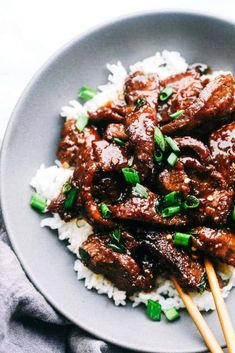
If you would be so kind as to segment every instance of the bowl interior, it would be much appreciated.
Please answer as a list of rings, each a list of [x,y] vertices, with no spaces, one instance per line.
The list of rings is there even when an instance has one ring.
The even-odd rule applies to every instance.
[[[119,345],[145,352],[201,352],[206,349],[188,314],[184,313],[177,323],[169,324],[163,319],[160,323],[152,322],[146,318],[143,307],[134,310],[129,304],[126,308],[115,307],[112,302],[105,297],[85,289],[82,282],[78,282],[73,267],[75,258],[57,238],[55,232],[38,227],[42,217],[29,208],[29,202],[32,191],[28,182],[41,164],[50,165],[54,163],[57,145],[63,120],[59,115],[60,107],[76,97],[77,89],[84,84],[93,87],[105,83],[107,79],[106,63],[121,60],[126,67],[130,64],[164,49],[180,51],[189,63],[198,62],[208,63],[215,70],[219,69],[235,71],[235,48],[232,44],[235,40],[235,27],[230,23],[213,18],[194,14],[164,12],[137,16],[120,20],[97,29],[75,40],[66,46],[47,63],[33,79],[23,94],[12,116],[3,145],[1,167],[1,195],[4,217],[11,241],[18,256],[29,277],[46,298],[63,314],[78,325],[96,335]],[[216,313],[209,313],[205,317],[221,344],[224,344]],[[227,300],[231,317],[235,318],[234,292]]]

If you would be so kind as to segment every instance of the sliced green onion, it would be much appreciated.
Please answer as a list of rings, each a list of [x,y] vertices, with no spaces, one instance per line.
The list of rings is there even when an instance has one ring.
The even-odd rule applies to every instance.
[[[146,104],[146,99],[144,98],[138,98],[135,103],[135,111],[140,109],[140,108]]]
[[[164,208],[162,211],[162,216],[163,218],[167,218],[179,213],[181,209],[180,206],[169,206],[171,207]]]
[[[165,151],[165,147],[166,145],[164,137],[161,131],[158,127],[155,127],[154,136],[155,143],[157,144],[162,151],[163,152]]]
[[[77,120],[76,124],[76,128],[77,128],[79,132],[82,132],[83,131],[85,127],[88,123],[89,118],[88,117],[86,114],[81,114]]]
[[[122,168],[122,172],[126,181],[127,182],[132,184],[136,184],[140,182],[140,180],[138,172],[132,168]]]
[[[182,207],[185,209],[192,209],[197,208],[200,204],[200,200],[196,197],[192,195],[188,195],[185,200],[182,204]]]
[[[82,86],[79,92],[78,97],[84,100],[85,101],[87,101],[93,98],[97,93],[97,91],[86,86]]]
[[[191,239],[191,234],[182,233],[178,232],[176,232],[173,239],[173,243],[176,245],[187,246],[189,245],[190,237]]]
[[[235,220],[235,205],[234,208],[232,212],[231,213],[231,218],[234,222]]]
[[[121,230],[122,229],[118,228],[110,232],[110,238],[114,241],[118,243],[120,243],[122,235]]]
[[[174,90],[170,87],[166,87],[160,92],[159,99],[162,102],[166,102],[171,96],[174,92]]]
[[[79,254],[82,260],[87,260],[87,262],[90,258],[90,256],[88,252],[82,248],[79,248]]]
[[[78,190],[76,188],[72,188],[67,194],[66,201],[65,199],[64,207],[65,209],[69,209],[72,208],[73,205],[76,197],[77,193]]]
[[[147,303],[147,308],[146,312],[148,317],[152,320],[156,321],[160,321],[161,319],[161,312],[162,312],[161,308],[161,304],[159,302],[149,299]]]
[[[178,311],[175,307],[173,307],[171,308],[167,310],[166,309],[165,315],[168,321],[174,321],[180,317],[180,315]]]
[[[185,110],[179,110],[174,113],[170,114],[170,116],[172,119],[176,119],[179,118],[183,113],[184,115]]]
[[[167,159],[167,161],[170,166],[174,167],[178,160],[178,158],[176,154],[172,152]]]
[[[173,151],[174,152],[178,153],[179,151],[180,153],[180,150],[175,141],[170,137],[165,137],[165,139],[166,141]]]
[[[118,145],[121,146],[125,146],[125,142],[122,140],[118,138],[113,138],[112,141]]]
[[[109,208],[105,203],[101,203],[99,206],[100,211],[103,217],[106,218],[110,218],[112,214],[111,210]]]
[[[199,284],[197,286],[198,291],[201,293],[203,293],[205,290],[207,286],[207,281],[205,275],[203,276],[202,277]]]
[[[133,187],[133,192],[145,198],[148,198],[148,195],[147,188],[142,185],[138,183],[137,183],[135,187]]]
[[[181,195],[179,191],[174,191],[164,196],[163,200],[163,204],[164,206],[179,205],[181,202]]]
[[[133,164],[134,160],[134,156],[132,155],[129,160],[128,162],[128,166],[131,167]]]
[[[63,185],[62,191],[64,194],[68,193],[70,191],[72,187],[71,183],[67,182]]]
[[[126,254],[124,253],[127,253],[127,249],[122,245],[120,244],[116,245],[118,244],[109,243],[108,246],[110,248],[116,252],[122,253]]]
[[[154,158],[157,163],[160,163],[161,162],[163,158],[163,154],[160,150],[156,150],[154,153]]]
[[[34,193],[31,198],[31,202],[30,203],[31,207],[37,210],[42,213],[44,213],[46,211],[47,205],[47,200],[41,197],[38,193]]]

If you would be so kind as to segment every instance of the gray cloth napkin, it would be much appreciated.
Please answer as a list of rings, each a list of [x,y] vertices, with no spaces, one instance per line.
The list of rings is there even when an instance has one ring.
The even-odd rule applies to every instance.
[[[128,351],[108,344],[91,336],[69,322],[54,310],[39,292],[34,287],[25,274],[19,262],[11,248],[3,223],[1,213],[0,214],[0,353],[124,353]]]

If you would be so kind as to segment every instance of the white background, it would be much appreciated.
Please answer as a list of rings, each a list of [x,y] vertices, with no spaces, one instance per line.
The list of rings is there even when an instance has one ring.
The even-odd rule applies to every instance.
[[[204,12],[209,12],[235,20],[235,4],[234,0],[206,0],[105,0],[42,0],[38,1],[30,0],[0,0],[0,141],[2,138],[10,115],[23,89],[34,73],[54,51],[72,38],[90,27],[96,25],[105,21],[109,21],[124,14],[168,8],[175,9],[185,9],[198,10]]]

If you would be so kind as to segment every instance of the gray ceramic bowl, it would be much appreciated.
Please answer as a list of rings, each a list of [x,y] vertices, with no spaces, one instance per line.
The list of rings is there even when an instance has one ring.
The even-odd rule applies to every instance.
[[[177,323],[169,324],[163,319],[160,323],[152,322],[145,317],[144,308],[116,307],[105,297],[85,289],[82,282],[78,282],[73,269],[74,257],[57,238],[55,233],[47,229],[40,229],[39,224],[41,217],[28,206],[32,191],[28,184],[35,171],[43,161],[47,166],[53,163],[63,120],[59,116],[60,108],[76,95],[78,88],[85,83],[93,87],[106,82],[107,73],[105,69],[105,63],[120,60],[126,65],[164,49],[180,51],[189,63],[198,62],[208,63],[215,69],[223,69],[235,71],[235,26],[228,22],[215,18],[197,14],[186,13],[160,12],[125,18],[95,29],[79,37],[67,45],[48,61],[32,80],[24,92],[15,109],[9,124],[2,149],[1,172],[1,199],[6,226],[15,251],[29,277],[51,304],[73,322],[93,334],[115,344],[145,352],[203,352],[205,347],[189,316],[185,312]],[[224,343],[215,312],[206,315],[206,320],[215,333],[220,343]],[[231,316],[235,318],[234,293],[226,300]]]

